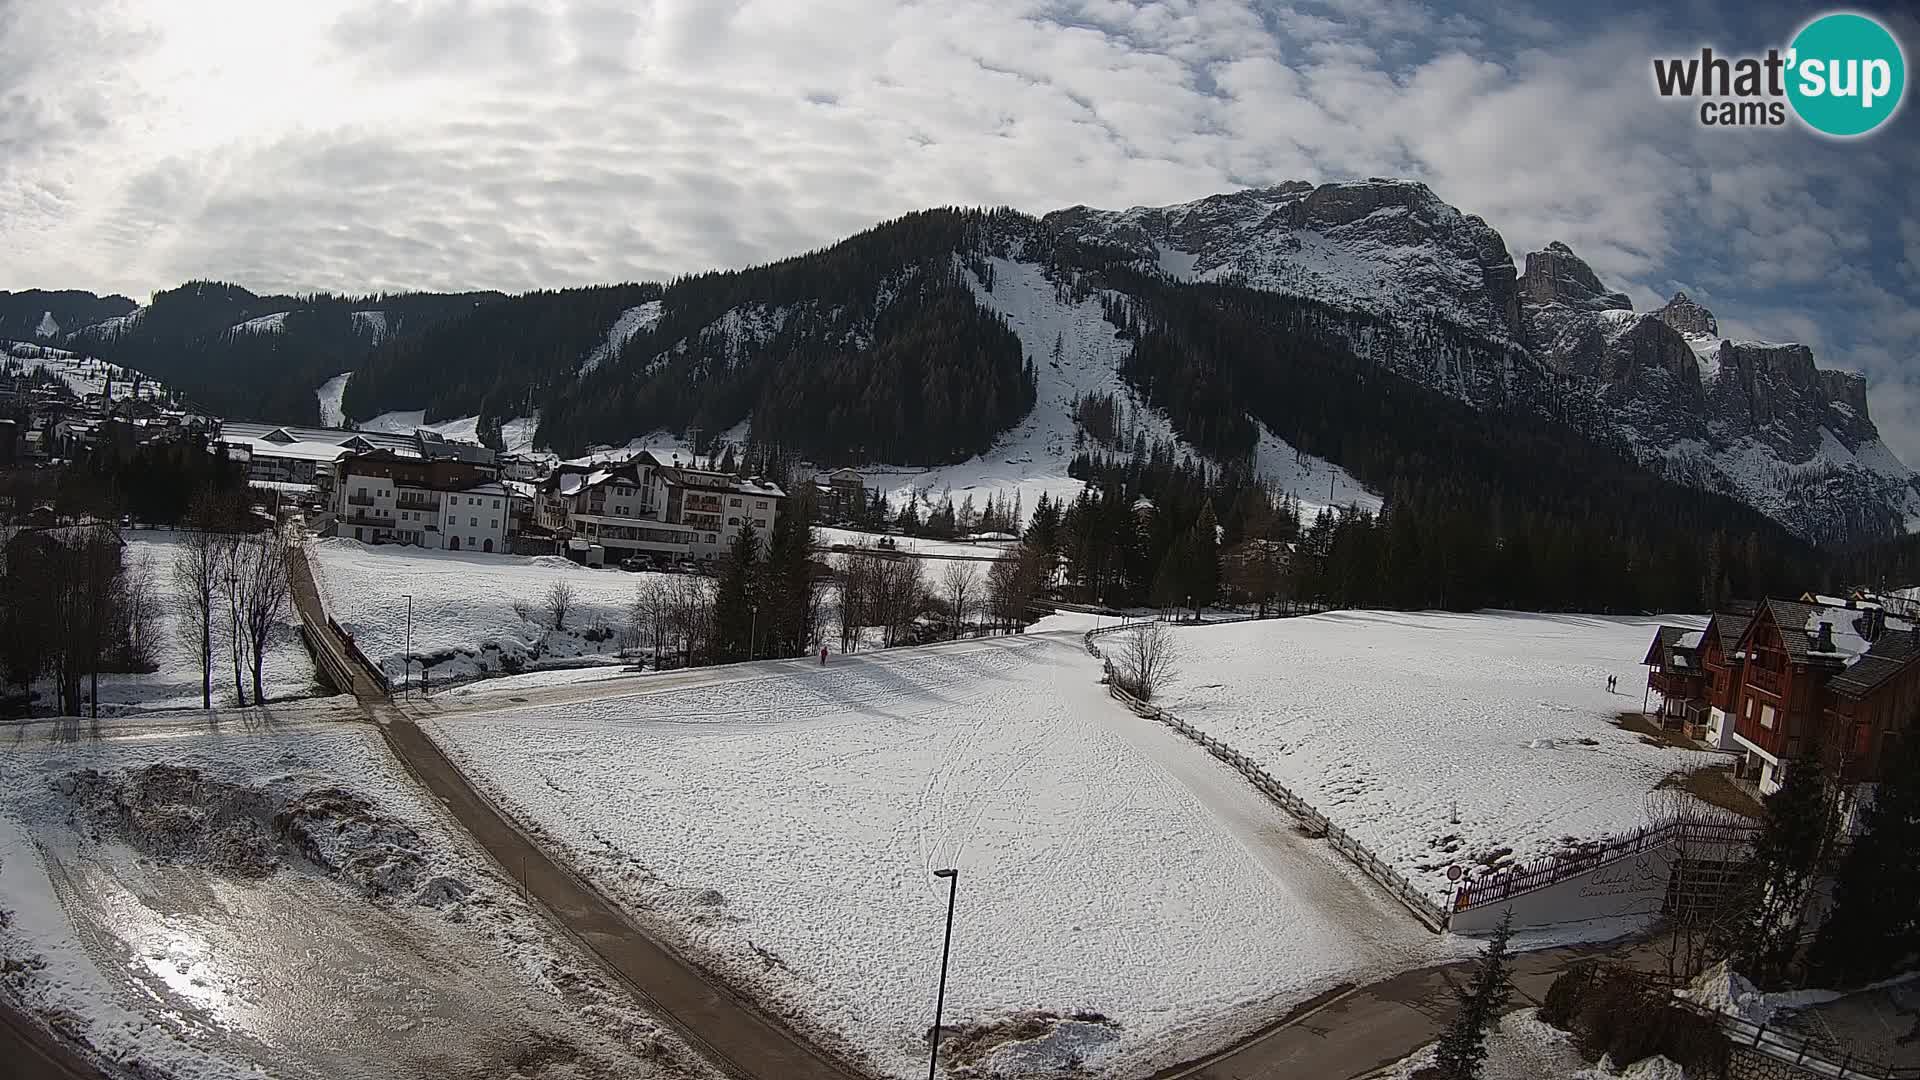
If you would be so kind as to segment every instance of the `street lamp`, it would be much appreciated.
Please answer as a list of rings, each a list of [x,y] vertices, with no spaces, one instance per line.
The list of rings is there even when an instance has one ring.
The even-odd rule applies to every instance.
[[[929,1064],[928,1080],[934,1080],[940,1039],[946,980],[953,922],[955,896],[957,892],[957,868],[944,868],[933,871],[935,877],[949,879],[949,901],[944,939],[931,1052]]]
[[[404,594],[407,601],[406,632],[406,649],[403,661],[403,692],[410,693],[410,673],[412,660],[411,637],[411,623],[413,600],[411,594]]]

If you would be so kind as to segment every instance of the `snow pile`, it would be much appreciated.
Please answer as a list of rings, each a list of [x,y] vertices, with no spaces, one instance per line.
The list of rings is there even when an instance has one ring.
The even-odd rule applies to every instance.
[[[1524,1009],[1507,1014],[1487,1036],[1488,1055],[1479,1075],[1481,1080],[1602,1080],[1617,1080],[1611,1074],[1597,1071],[1579,1054],[1569,1034],[1540,1020],[1535,1009]],[[1411,1080],[1434,1063],[1435,1050],[1429,1046],[1377,1074],[1380,1080]]]
[[[1156,703],[1248,757],[1432,897],[1449,897],[1448,866],[1458,862],[1473,876],[1635,829],[1646,822],[1645,796],[1672,772],[1716,761],[1711,755],[1650,745],[1612,723],[1619,713],[1640,708],[1629,693],[1608,694],[1606,676],[1619,675],[1630,688],[1658,621],[1650,619],[1487,613],[1340,612],[1299,618],[1175,630],[1182,660]]]
[[[1728,961],[1721,961],[1695,978],[1687,988],[1674,991],[1676,996],[1721,1013],[1728,1014],[1758,1025],[1770,1025],[1778,1014],[1836,1000],[1845,995],[1835,991],[1815,989],[1765,993],[1731,967]]]
[[[1100,1063],[1119,1040],[1118,1025],[1094,1012],[1065,1017],[1043,1011],[1026,1011],[991,1022],[962,1024],[953,1029],[943,1029],[942,1059],[948,1070],[961,1077],[1023,1077],[1065,1073],[1084,1075],[1083,1071]]]
[[[1207,1051],[1342,980],[1361,982],[1454,953],[1460,944],[1433,936],[1323,844],[1303,839],[1285,813],[1176,733],[1130,714],[1104,693],[1097,665],[1074,635],[1030,634],[835,658],[831,664],[779,661],[638,681],[623,695],[547,705],[474,697],[475,711],[447,711],[425,725],[432,737],[512,815],[642,922],[739,987],[890,1077],[923,1070],[948,896],[934,868],[959,868],[946,1016],[992,1024],[1037,1010],[1080,1023],[1042,1026],[1002,1051],[1010,1061],[1083,1057],[1098,1075],[1129,1075]]]
[[[583,361],[578,373],[583,376],[599,368],[606,360],[617,355],[634,336],[657,325],[663,313],[663,301],[654,300],[625,310],[608,329],[605,339],[594,347]]]
[[[407,595],[412,597],[412,648],[435,684],[532,668],[618,663],[618,629],[627,623],[627,612],[645,575],[610,569],[588,569],[558,556],[526,557],[439,551],[388,545],[372,547],[345,538],[310,541],[308,553],[329,614],[351,635],[363,652],[397,682],[401,679],[407,650]],[[564,628],[553,629],[547,606],[548,595],[557,584],[573,590],[573,604]]]
[[[529,907],[433,802],[412,785],[369,727],[291,722],[72,743],[22,730],[0,761],[0,911],[0,985],[24,1009],[129,1074],[215,1080],[248,1076],[388,1076],[399,1061],[434,1061],[434,1075],[709,1076],[684,1048]],[[538,1047],[559,1073],[517,1066],[526,1047]]]

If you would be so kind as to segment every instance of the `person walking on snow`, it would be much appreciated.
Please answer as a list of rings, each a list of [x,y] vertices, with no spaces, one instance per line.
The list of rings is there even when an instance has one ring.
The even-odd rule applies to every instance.
[[[821,666],[827,665],[828,648],[824,643],[821,647],[819,657]]]

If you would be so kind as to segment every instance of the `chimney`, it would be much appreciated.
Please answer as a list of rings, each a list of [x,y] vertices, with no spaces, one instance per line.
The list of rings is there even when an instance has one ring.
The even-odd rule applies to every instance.
[[[1881,608],[1867,607],[1863,611],[1862,617],[1856,621],[1856,628],[1864,639],[1870,643],[1875,642],[1884,630],[1885,626],[1885,617],[1884,612]]]
[[[1821,622],[1815,639],[1812,645],[1813,652],[1830,653],[1834,651],[1834,644],[1832,636],[1832,622]]]

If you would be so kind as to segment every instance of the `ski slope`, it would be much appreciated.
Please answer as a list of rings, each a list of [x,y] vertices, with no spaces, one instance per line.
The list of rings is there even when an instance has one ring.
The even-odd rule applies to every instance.
[[[1118,371],[1130,348],[1104,318],[1098,294],[1077,302],[1059,295],[1039,265],[994,257],[992,289],[967,272],[979,303],[1003,316],[1036,366],[1036,404],[1027,417],[998,441],[991,452],[958,464],[928,468],[882,465],[861,467],[869,485],[883,489],[893,507],[913,497],[932,507],[950,493],[957,502],[971,493],[979,506],[994,492],[1006,501],[1018,493],[1023,510],[1030,514],[1042,492],[1054,500],[1072,501],[1085,485],[1066,472],[1076,449],[1073,403],[1082,396],[1110,394],[1131,408],[1140,432],[1149,442],[1166,440],[1186,448],[1162,413],[1143,404]],[[1255,466],[1281,491],[1295,494],[1309,519],[1320,506],[1356,504],[1375,510],[1381,502],[1341,469],[1321,459],[1301,456],[1262,426]]]

